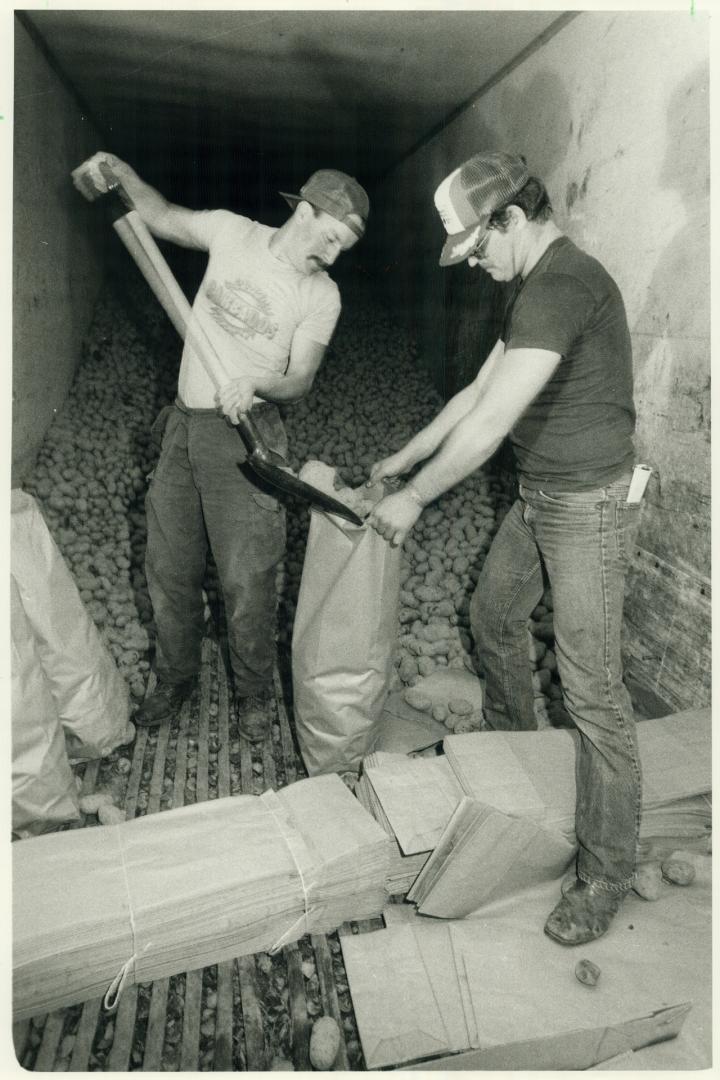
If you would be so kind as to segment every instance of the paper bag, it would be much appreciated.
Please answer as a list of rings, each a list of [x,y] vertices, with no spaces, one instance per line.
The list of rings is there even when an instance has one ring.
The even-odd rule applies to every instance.
[[[22,839],[33,836],[79,818],[77,787],[66,754],[64,737],[50,689],[37,655],[33,633],[22,606],[18,589],[11,577],[10,584],[11,627],[12,763],[12,830],[15,838]]]
[[[72,760],[93,759],[107,754],[128,738],[129,705],[128,688],[85,608],[72,576],[43,519],[35,499],[23,491],[13,490],[11,505],[11,576],[17,587],[21,605],[34,636],[36,651],[66,737],[67,750]]]
[[[385,699],[393,685],[400,575],[401,547],[393,547],[369,526],[353,526],[338,517],[312,510],[293,633],[292,654],[295,723],[299,746],[309,774],[358,769],[379,731]]]

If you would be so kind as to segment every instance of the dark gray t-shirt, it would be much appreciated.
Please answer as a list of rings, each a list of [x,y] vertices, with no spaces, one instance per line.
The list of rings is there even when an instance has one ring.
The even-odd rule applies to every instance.
[[[502,333],[506,348],[536,348],[561,353],[562,359],[548,382],[509,433],[523,485],[550,490],[583,490],[604,486],[632,468],[635,413],[633,400],[631,343],[623,301],[616,283],[598,261],[580,250],[569,238],[560,236],[549,247],[524,281],[519,281],[509,300]]]

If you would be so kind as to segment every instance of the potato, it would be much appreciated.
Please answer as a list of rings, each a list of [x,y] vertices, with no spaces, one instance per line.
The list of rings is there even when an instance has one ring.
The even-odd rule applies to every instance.
[[[103,791],[86,795],[80,798],[79,805],[81,813],[91,815],[98,814],[99,810],[102,806],[109,806],[113,805],[113,797],[111,793]]]
[[[427,602],[440,601],[445,598],[445,594],[442,589],[437,586],[428,585],[424,585],[419,587],[415,590],[415,594],[418,600]]]
[[[424,695],[419,691],[413,688],[409,688],[405,690],[403,697],[407,704],[418,711],[427,712],[431,710],[432,706],[432,702],[430,698]]]
[[[661,863],[662,877],[670,883],[685,886],[689,885],[695,880],[696,872],[694,865],[689,861],[676,856],[672,856]]]
[[[557,671],[557,661],[555,652],[551,649],[547,649],[540,663],[540,668],[549,670],[551,673]]]
[[[430,642],[425,641],[420,643],[420,647],[419,652],[422,657],[434,657],[439,659],[442,656],[447,656],[449,649],[449,642],[446,638],[443,638]]]
[[[538,664],[543,658],[547,651],[547,647],[542,641],[531,638],[529,644],[529,657],[532,662]]]
[[[578,980],[585,985],[591,987],[595,987],[599,980],[601,973],[601,969],[594,963],[587,959],[582,959],[576,964],[575,971],[575,975]]]
[[[418,675],[418,670],[417,663],[414,658],[406,655],[401,661],[398,670],[400,678],[406,685],[410,679]]]
[[[341,1036],[340,1028],[334,1018],[327,1016],[321,1016],[314,1022],[310,1038],[309,1056],[312,1067],[319,1071],[327,1071],[331,1070],[339,1051]]]
[[[659,863],[645,863],[640,865],[637,869],[633,886],[634,891],[643,898],[649,901],[654,901],[658,899],[662,890],[662,876],[661,868]]]
[[[533,671],[532,680],[533,684],[537,692],[542,693],[549,688],[552,679],[551,672],[545,668],[540,668],[534,672]]]
[[[444,640],[447,640],[450,634],[450,627],[449,623],[432,623],[423,627],[419,634],[427,643],[433,643]]]
[[[449,710],[457,716],[466,716],[472,714],[473,708],[471,702],[465,699],[455,698],[448,701]]]
[[[461,734],[483,730],[484,726],[484,720],[482,711],[479,712],[475,711],[470,714],[461,716],[457,716],[454,725],[454,733]]]
[[[426,656],[421,656],[418,661],[418,671],[420,676],[427,676],[431,674],[435,671],[437,666],[433,658]]]

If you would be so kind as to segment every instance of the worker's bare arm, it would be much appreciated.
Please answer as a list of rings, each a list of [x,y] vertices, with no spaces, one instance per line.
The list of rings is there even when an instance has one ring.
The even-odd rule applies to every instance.
[[[551,376],[561,358],[560,354],[539,349],[514,349],[504,354],[502,363],[496,363],[486,380],[475,404],[452,429],[438,451],[423,467],[412,482],[399,491],[384,497],[376,506],[369,518],[370,525],[395,546],[400,545],[421,514],[423,507],[453,487],[482,465],[492,454]]]
[[[490,373],[475,404],[452,430],[436,455],[421,470],[413,482],[413,487],[423,504],[428,504],[461,481],[487,461],[552,375],[561,358],[559,353],[546,350],[523,348],[505,352],[501,364],[496,364]]]
[[[457,424],[477,405],[491,374],[504,351],[504,343],[498,340],[474,380],[450,399],[438,415],[424,428],[419,432],[398,452],[373,466],[368,483],[374,483],[387,477],[403,475],[411,470],[415,465],[431,456],[438,448]]]
[[[289,403],[300,400],[309,392],[326,352],[326,346],[296,333],[293,338],[288,366],[283,377],[259,380],[256,385],[256,393],[265,400],[281,403]]]
[[[192,227],[192,219],[195,211],[171,203],[155,189],[140,178],[132,167],[113,154],[106,152],[98,152],[87,163],[94,175],[106,176],[108,171],[120,182],[141,218],[154,235],[182,246],[202,250]]]

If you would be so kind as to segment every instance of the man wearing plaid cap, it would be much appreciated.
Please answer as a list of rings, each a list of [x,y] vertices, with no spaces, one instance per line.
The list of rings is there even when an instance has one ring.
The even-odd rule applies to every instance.
[[[450,174],[437,189],[434,200],[448,235],[439,262],[444,266],[466,261],[500,281],[513,283],[500,337],[473,382],[450,400],[437,417],[397,453],[372,466],[370,481],[406,474],[423,463],[409,483],[377,504],[370,521],[391,543],[400,544],[426,506],[482,465],[509,435],[519,471],[519,497],[498,528],[471,602],[471,626],[486,679],[485,716],[490,728],[505,730],[536,729],[532,678],[527,656],[527,622],[548,581],[552,589],[557,658],[566,709],[577,730],[576,788],[577,877],[550,914],[544,931],[567,946],[587,942],[605,933],[634,879],[641,804],[641,775],[633,710],[622,676],[620,645],[625,574],[637,524],[638,506],[627,501],[633,464],[634,412],[631,345],[623,301],[615,282],[597,260],[583,252],[555,226],[546,189],[516,154],[479,153]]]
[[[208,550],[212,551],[223,593],[239,732],[249,741],[261,742],[270,732],[276,598],[275,575],[285,547],[285,514],[280,502],[238,466],[247,456],[233,424],[240,413],[250,413],[267,447],[284,455],[288,444],[277,404],[297,401],[309,391],[340,314],[339,289],[325,271],[364,234],[369,208],[367,193],[353,177],[333,169],[317,170],[296,194],[281,193],[294,212],[278,229],[225,210],[196,211],[171,204],[115,155],[99,152],[86,164],[101,190],[109,174],[120,181],[143,221],[156,236],[208,254],[207,268],[193,304],[193,316],[212,345],[217,389],[188,339],[183,349],[176,402],[162,411],[152,432],[162,448],[146,499],[148,533],[146,572],[157,630],[156,689],[142,704],[133,718],[141,726],[154,727],[174,716],[194,685],[200,666],[204,628],[202,588]]]

